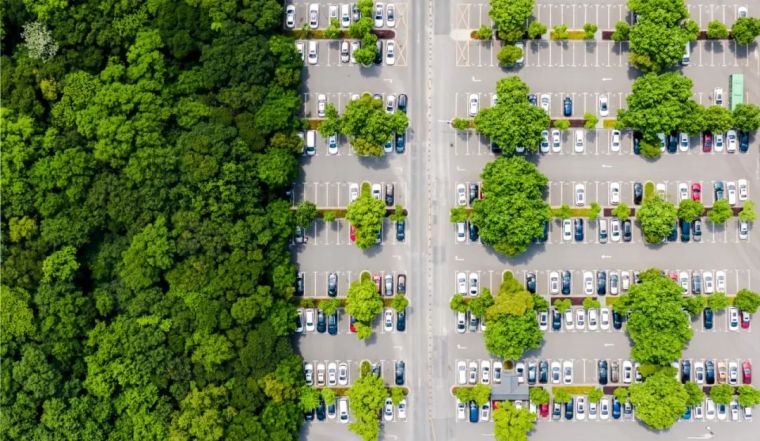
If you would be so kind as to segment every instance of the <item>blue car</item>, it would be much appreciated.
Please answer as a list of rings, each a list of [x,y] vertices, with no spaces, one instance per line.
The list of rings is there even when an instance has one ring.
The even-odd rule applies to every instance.
[[[334,314],[328,316],[327,330],[329,335],[337,335],[338,327],[338,316],[336,311]]]
[[[475,401],[470,401],[469,406],[469,421],[472,423],[477,423],[479,418],[479,409]]]
[[[405,133],[398,133],[400,134],[396,134],[395,147],[396,153],[400,153],[398,154],[404,153],[405,149]]]
[[[568,117],[572,115],[572,101],[570,97],[566,97],[564,98],[563,107],[563,113],[565,117]]]
[[[703,310],[704,329],[711,330],[713,327],[713,312],[711,308],[707,307]]]
[[[615,398],[613,396],[612,411],[612,415],[614,419],[619,419],[621,415],[621,405],[619,401]]]
[[[574,404],[574,399],[572,398],[567,402],[565,404],[565,419],[569,420],[573,420]]]
[[[406,319],[405,321],[406,312],[405,309],[398,313],[397,318],[396,327],[398,332],[404,332],[405,330]]]
[[[552,309],[552,328],[554,331],[558,331],[562,328],[561,327],[562,314],[557,311],[556,309]]]

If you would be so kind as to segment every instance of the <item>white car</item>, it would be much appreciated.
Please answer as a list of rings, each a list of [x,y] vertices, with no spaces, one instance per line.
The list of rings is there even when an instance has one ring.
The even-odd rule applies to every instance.
[[[337,398],[338,406],[339,419],[342,424],[347,424],[349,419],[348,402],[348,398],[344,397]]]
[[[304,61],[305,61],[305,46],[303,42],[299,41],[295,43],[297,51],[299,52],[301,60]]]
[[[308,332],[313,332],[315,329],[315,313],[313,308],[308,308],[304,310],[305,318],[305,330]]]
[[[329,386],[333,386],[337,384],[337,370],[338,372],[337,364],[334,362],[330,362],[327,367],[327,371],[328,383]]]
[[[480,419],[483,421],[488,421],[490,418],[490,404],[491,403],[487,402],[482,405]]]
[[[552,134],[552,152],[556,153],[561,152],[561,135],[559,130],[557,129],[552,129],[551,136]]]
[[[478,274],[475,272],[471,272],[469,275],[469,295],[474,296],[478,295],[479,291],[479,284],[478,286],[479,279]]]
[[[679,202],[690,198],[688,185],[685,183],[679,183],[678,186]]]
[[[325,383],[325,374],[326,368],[325,364],[321,362],[317,364],[316,372],[316,381],[317,385],[324,385]]]
[[[730,130],[726,133],[726,137],[727,145],[726,149],[728,153],[735,153],[737,148],[737,132],[734,130]]]
[[[317,41],[311,39],[308,43],[308,63],[312,65],[316,65],[318,61],[318,48]]]
[[[716,407],[714,402],[709,398],[707,398],[706,401],[705,412],[705,416],[707,420],[714,420],[716,416]]]
[[[621,288],[623,291],[627,291],[630,287],[630,280],[631,280],[629,271],[622,271],[621,274]]]
[[[328,137],[328,154],[333,155],[337,154],[338,152],[337,134],[334,133]]]
[[[685,271],[680,271],[678,277],[680,286],[682,287],[683,293],[685,295],[689,293],[689,276],[687,272]]]
[[[388,113],[392,113],[395,111],[396,105],[396,96],[392,94],[390,94],[386,97],[385,106],[385,111]]]
[[[585,134],[583,129],[577,129],[575,133],[575,140],[574,151],[577,153],[583,153],[585,149]]]
[[[682,132],[681,132],[679,136],[679,150],[683,152],[687,152],[689,150],[690,146],[689,136],[688,133]]]
[[[548,312],[546,311],[539,311],[538,316],[539,327],[542,331],[546,331],[548,328]]]
[[[598,407],[596,402],[589,401],[588,406],[588,413],[589,419],[593,419],[593,420],[597,419],[598,411]]]
[[[460,360],[457,364],[457,378],[458,384],[463,385],[467,383],[467,367],[465,362]]]
[[[384,23],[384,4],[380,2],[375,3],[374,23],[374,27],[382,27]]]
[[[584,420],[585,418],[585,408],[586,406],[585,397],[581,396],[577,398],[576,403],[576,419],[579,420]]]
[[[723,89],[721,88],[715,88],[713,97],[714,99],[715,105],[720,105],[722,106],[724,101],[723,98]]]
[[[715,288],[716,292],[726,293],[726,272],[724,271],[716,271],[715,276],[716,281],[715,283],[716,287]]]
[[[563,361],[563,383],[566,384],[571,384],[573,379],[573,364],[570,360],[567,360]]]
[[[309,5],[309,24],[312,29],[317,29],[319,25],[319,3],[313,3]]]
[[[355,51],[359,49],[361,45],[359,41],[352,41],[351,44],[350,55],[350,59],[351,63],[356,64],[355,53]]]
[[[548,114],[550,114],[550,107],[551,99],[550,95],[546,94],[542,94],[540,97],[540,107]]]
[[[727,419],[727,412],[728,406],[723,404],[718,404],[717,407],[717,416],[718,420],[723,421]]]
[[[466,415],[465,411],[466,409],[465,404],[457,399],[457,419],[460,420],[464,420]]]
[[[553,361],[551,364],[551,383],[556,384],[560,383],[561,379],[561,365],[559,361]]]
[[[585,184],[579,183],[578,182],[575,186],[575,202],[577,206],[581,206],[585,205]]]
[[[490,382],[490,361],[486,360],[482,360],[481,363],[481,380],[480,380],[482,384],[489,384]]]
[[[592,308],[588,310],[588,329],[592,331],[594,331],[598,329],[599,325],[599,321],[598,317],[599,313],[597,309],[593,308]]]
[[[739,417],[739,406],[736,400],[732,400],[729,406],[730,410],[731,420],[734,421],[738,421]]]
[[[624,360],[622,364],[622,382],[625,384],[630,384],[633,379],[633,364],[628,360]]]
[[[352,202],[358,198],[359,192],[359,187],[357,183],[351,183],[349,186],[349,202]]]
[[[558,272],[554,271],[552,271],[549,275],[549,283],[550,293],[553,294],[558,294],[559,292],[559,276]]]
[[[732,181],[728,181],[726,184],[727,196],[728,201],[731,206],[735,205],[737,200],[737,191],[736,182]]]
[[[341,385],[347,385],[348,383],[348,367],[347,363],[343,362],[338,365],[338,384]]]
[[[348,63],[350,60],[350,43],[345,40],[341,42],[340,51],[340,59],[342,63]]]
[[[502,372],[503,366],[502,362],[498,361],[494,361],[493,366],[493,382],[499,384],[501,383]]]
[[[540,144],[540,151],[543,153],[547,153],[550,151],[549,134],[548,130],[544,130],[540,133],[542,138]]]
[[[351,22],[350,13],[350,4],[346,3],[342,4],[340,8],[341,14],[341,19],[340,17],[342,27],[347,28],[349,27]]]
[[[382,188],[380,184],[376,183],[372,185],[371,190],[371,194],[373,198],[378,199],[382,199]]]
[[[740,201],[744,201],[748,199],[748,181],[745,179],[740,179],[737,181],[738,191],[738,198]]]
[[[383,413],[383,419],[386,421],[392,421],[393,419],[393,403],[392,399],[389,397],[385,399],[385,401]]]
[[[714,148],[716,152],[722,152],[724,149],[724,135],[721,133],[718,133],[714,134]]]
[[[386,25],[391,28],[395,27],[396,22],[395,19],[395,8],[394,4],[390,3],[389,3],[386,8]]]
[[[294,5],[288,5],[286,8],[286,27],[292,30],[295,26],[295,15],[296,11]]]
[[[621,147],[621,132],[618,130],[614,130],[612,131],[611,142],[611,151],[615,152],[619,152]]]
[[[693,407],[693,415],[695,420],[703,420],[704,418],[704,405],[703,403],[699,403]]]
[[[748,239],[748,235],[749,225],[747,221],[739,220],[738,223],[738,231],[739,239],[742,240],[746,240]]]
[[[610,326],[610,310],[607,308],[603,307],[600,311],[600,329],[603,330],[609,330]]]
[[[586,312],[584,308],[578,308],[575,310],[576,314],[576,328],[580,330],[585,328],[586,314]]]
[[[402,398],[398,403],[398,407],[395,409],[398,411],[398,415],[399,419],[404,420],[406,419],[406,398]]]
[[[605,117],[609,115],[608,101],[608,97],[605,95],[601,95],[599,98],[599,112],[600,116]]]
[[[742,18],[744,18],[748,16],[748,11],[747,7],[742,6],[737,9],[737,17]]]
[[[476,94],[471,94],[469,97],[469,116],[474,116],[478,113],[479,109],[479,96]]]
[[[304,364],[304,375],[306,384],[310,386],[313,385],[314,381],[313,364],[309,362],[308,362]]]
[[[715,290],[714,286],[714,282],[713,273],[710,271],[707,271],[703,272],[703,282],[704,286],[703,289],[705,294],[712,294]]]
[[[326,106],[327,102],[326,97],[323,93],[318,95],[317,106],[317,113],[319,117],[324,117],[326,112]]]
[[[728,315],[729,327],[728,325],[729,330],[735,331],[739,329],[739,315],[738,308],[732,306],[728,308]]]
[[[477,361],[471,361],[469,364],[469,369],[468,382],[471,384],[475,384],[477,381],[478,365]]]
[[[618,218],[614,218],[610,220],[610,237],[612,242],[619,242],[621,238],[621,223]]]
[[[386,65],[394,65],[395,63],[395,42],[391,40],[386,43],[386,52],[385,59]]]
[[[571,241],[573,237],[572,225],[572,221],[569,219],[564,219],[562,222],[562,229],[563,235],[562,237],[564,241]]]
[[[593,273],[590,271],[584,271],[583,274],[583,280],[584,294],[587,295],[592,295],[594,290]]]
[[[621,197],[620,192],[620,184],[617,182],[614,182],[610,183],[610,204],[613,205],[618,205],[620,202]]]
[[[666,199],[667,195],[666,185],[660,182],[656,184],[656,191],[660,198],[665,199]]]
[[[385,333],[386,332],[391,332],[393,329],[393,310],[390,308],[386,308],[385,312],[384,313],[384,321],[383,319]]]
[[[574,316],[572,308],[565,310],[564,316],[565,326],[566,330],[573,330],[575,327],[574,320]]]
[[[599,413],[601,421],[602,420],[607,420],[609,419],[610,411],[610,403],[608,398],[604,397],[600,400]]]
[[[694,366],[694,375],[695,383],[698,384],[703,384],[705,381],[705,366],[703,362],[701,361],[695,361]]]
[[[518,383],[524,383],[525,381],[525,363],[521,362],[517,362],[515,365],[515,371],[517,378]]]
[[[460,243],[462,243],[466,241],[467,232],[465,231],[467,230],[465,222],[457,222],[456,225],[456,241]]]
[[[457,202],[459,206],[466,206],[467,204],[467,194],[465,184],[461,183],[459,184],[458,184],[456,188],[457,198]]]
[[[491,107],[495,107],[497,105],[498,101],[498,94],[494,93],[491,97]]]
[[[735,361],[729,361],[728,366],[728,380],[729,384],[733,385],[737,385],[738,383],[738,373],[739,367],[737,362]]]
[[[467,293],[467,277],[465,273],[464,272],[460,272],[458,273],[457,274],[457,285],[458,293],[464,295]]]

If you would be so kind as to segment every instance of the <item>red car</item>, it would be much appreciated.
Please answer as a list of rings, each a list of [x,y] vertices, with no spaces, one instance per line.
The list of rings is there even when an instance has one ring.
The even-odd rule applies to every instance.
[[[752,368],[750,361],[746,361],[742,363],[742,382],[745,384],[751,384],[752,378],[751,370]]]
[[[539,406],[539,410],[540,414],[541,417],[546,418],[549,416],[549,405],[548,403],[544,403]]]
[[[713,138],[712,133],[708,132],[704,132],[703,135],[703,152],[710,152],[712,149],[713,142]]]
[[[669,274],[669,278],[671,278],[674,282],[678,282],[678,274],[675,272],[671,271]]]
[[[700,201],[701,199],[701,184],[699,183],[694,183],[691,185],[691,189],[692,199],[695,201]]]
[[[379,293],[381,293],[381,278],[379,274],[375,274],[373,277],[373,280],[376,286]]]
[[[354,333],[356,332],[355,323],[356,319],[352,316],[350,316],[350,332]]]
[[[743,329],[749,329],[750,325],[750,315],[749,313],[745,311],[741,311],[740,316],[741,321],[740,321],[742,330]]]
[[[350,239],[353,243],[356,239],[356,230],[354,226],[352,224],[350,227]]]

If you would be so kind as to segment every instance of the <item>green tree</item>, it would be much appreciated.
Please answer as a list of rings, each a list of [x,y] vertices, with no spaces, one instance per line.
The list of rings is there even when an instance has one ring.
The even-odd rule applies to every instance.
[[[537,39],[547,32],[547,27],[543,24],[535,20],[530,22],[527,32],[528,32],[528,37],[532,39]]]
[[[727,199],[722,199],[715,202],[712,207],[708,212],[707,216],[710,221],[715,224],[723,224],[733,215],[733,211]]]
[[[760,109],[757,105],[741,103],[743,104],[737,104],[733,112],[733,119],[735,128],[742,131],[749,132],[756,131],[760,126]]]
[[[760,35],[760,19],[752,17],[741,17],[736,20],[732,26],[731,32],[735,41],[739,44],[747,45],[752,44],[757,36]]]
[[[612,39],[617,42],[627,41],[630,37],[630,26],[627,22],[623,21],[618,21],[615,25],[615,30],[612,35]]]
[[[599,301],[595,299],[590,297],[586,297],[583,301],[583,307],[586,309],[598,309],[602,306],[601,305]]]
[[[558,387],[554,387],[552,393],[553,391],[554,402],[559,403],[564,403],[569,402],[572,397],[568,391],[564,388]]]
[[[368,184],[363,184],[361,188],[360,195],[347,207],[346,218],[356,229],[356,245],[363,250],[376,244],[377,236],[381,230],[383,219],[385,215],[385,206],[383,201],[372,197],[370,188]]]
[[[754,206],[754,202],[750,200],[745,201],[741,211],[739,212],[738,216],[739,220],[747,222],[753,222],[756,220],[757,214]]]
[[[545,404],[550,401],[550,394],[542,387],[531,387],[529,391],[530,399],[531,402],[537,405]]]
[[[760,294],[751,291],[747,289],[740,289],[737,293],[733,305],[742,311],[754,314],[760,306]]]
[[[510,44],[505,44],[499,51],[497,55],[497,59],[500,66],[505,67],[510,67],[514,65],[523,55],[522,49]]]
[[[315,388],[311,386],[303,386],[300,391],[299,400],[300,400],[301,408],[305,411],[310,411],[317,408],[319,405],[320,392]]]
[[[461,294],[457,293],[452,298],[450,302],[450,308],[457,312],[466,312],[469,308],[468,304],[464,298]]]
[[[572,211],[571,207],[567,204],[563,204],[557,209],[555,209],[554,214],[555,217],[561,219],[570,219],[572,216]]]
[[[480,317],[484,317],[488,308],[489,308],[496,302],[488,289],[484,288],[480,295],[472,299],[469,303],[469,309],[472,315]]]
[[[710,392],[710,398],[717,404],[723,404],[728,405],[733,398],[734,390],[733,386],[726,384],[718,384],[711,387]]]
[[[335,39],[340,38],[342,32],[341,29],[339,20],[336,18],[331,18],[328,26],[323,32],[324,36],[329,39]]]
[[[553,126],[556,128],[561,131],[561,132],[566,130],[570,127],[570,123],[569,120],[565,119],[558,119],[553,121]]]
[[[392,387],[390,390],[393,403],[397,407],[401,400],[405,398],[405,393],[403,388],[399,387]]]
[[[630,208],[626,203],[621,203],[612,210],[612,215],[616,217],[622,221],[628,220],[630,217]]]
[[[596,126],[598,122],[598,117],[595,115],[588,112],[586,112],[583,117],[585,121],[584,123],[584,127],[589,130],[594,129]]]
[[[585,23],[583,27],[583,29],[585,33],[584,39],[589,40],[593,40],[598,29],[598,25],[591,23]]]
[[[379,432],[379,421],[377,417],[380,410],[383,406],[388,393],[386,388],[382,379],[374,375],[364,375],[354,381],[352,385],[347,391],[347,395],[351,404],[351,411],[355,421],[348,424],[349,431],[356,433],[364,439],[376,439]]]
[[[485,197],[474,202],[470,221],[478,227],[482,241],[487,245],[492,246],[497,252],[513,256],[525,252],[533,240],[543,236],[543,223],[549,220],[549,207],[543,199],[543,193],[548,182],[546,177],[539,173],[535,166],[521,157],[502,157],[486,165],[481,177],[483,181],[482,187]]]
[[[493,317],[487,313],[488,325],[485,332],[485,339],[486,347],[490,353],[507,360],[518,360],[527,350],[539,348],[542,342],[542,333],[538,327],[536,316],[532,313],[521,316],[514,316],[504,315]]]
[[[472,396],[473,396],[471,387],[460,387],[456,389],[455,395],[460,402],[466,403],[473,400]]]
[[[334,389],[327,387],[321,389],[321,394],[322,398],[328,406],[330,405],[334,405],[336,401],[336,393]]]
[[[702,115],[703,121],[703,130],[712,132],[723,133],[733,127],[733,117],[730,110],[720,105],[713,105],[705,108]]]
[[[554,303],[554,307],[556,308],[559,313],[563,313],[569,309],[572,305],[571,301],[568,299],[555,299]]]
[[[468,218],[468,213],[466,207],[457,207],[450,210],[450,220],[452,223],[465,222]]]
[[[629,389],[624,387],[617,387],[613,392],[613,394],[619,401],[624,402],[628,400],[630,393],[629,394]]]
[[[690,296],[683,299],[683,307],[691,316],[695,317],[702,313],[705,306],[705,301],[703,297]]]
[[[689,395],[682,384],[666,371],[659,371],[645,379],[643,383],[630,385],[630,398],[631,402],[637,410],[637,418],[649,427],[659,430],[667,428],[676,422],[686,410],[686,405]]]
[[[551,33],[551,39],[556,40],[567,40],[569,37],[568,26],[563,24],[553,26]]]
[[[355,39],[361,39],[370,33],[373,27],[373,21],[371,13],[367,15],[363,15],[358,21],[353,21],[350,25],[348,31],[350,36]]]
[[[476,38],[480,39],[481,40],[488,40],[492,39],[493,35],[493,31],[491,27],[487,25],[483,24],[476,32]]]
[[[333,222],[336,220],[337,216],[336,212],[333,210],[326,210],[322,212],[322,217],[323,221],[328,223]]]
[[[704,205],[700,201],[696,201],[692,199],[687,198],[680,201],[678,208],[677,213],[678,218],[690,222],[692,222],[698,218],[701,217],[704,211]]]
[[[757,389],[750,385],[741,385],[737,387],[738,396],[737,401],[740,406],[745,407],[753,407],[760,404],[760,390]]]
[[[532,431],[535,427],[535,415],[527,408],[523,407],[518,409],[511,402],[505,401],[493,412],[494,428],[494,437],[499,441],[528,441],[528,433]]]
[[[365,340],[372,336],[373,332],[371,326],[357,321],[355,324],[356,333],[358,340]]]
[[[599,388],[593,388],[588,394],[588,398],[589,402],[599,402],[604,395],[603,391]]]
[[[707,302],[707,306],[715,311],[719,311],[724,309],[728,307],[729,303],[728,299],[725,293],[717,292],[712,295],[708,296],[706,302]]]
[[[701,387],[697,384],[690,382],[684,383],[684,389],[687,395],[687,399],[685,404],[688,406],[695,406],[700,404],[704,402],[704,393]]]
[[[636,25],[631,28],[629,36],[631,53],[629,60],[637,67],[646,72],[658,72],[673,66],[682,59],[685,44],[691,39],[694,29],[686,29],[675,23],[649,19],[643,16]]]
[[[310,201],[305,200],[300,202],[296,208],[295,215],[296,225],[297,225],[305,229],[311,226],[317,217],[318,213],[316,205]]]
[[[319,308],[327,315],[334,315],[341,306],[341,300],[334,298],[330,298],[321,300],[319,304]]]
[[[718,20],[713,20],[708,23],[707,34],[707,38],[712,39],[724,39],[728,37],[729,33],[727,27],[722,23]]]
[[[458,130],[462,131],[467,130],[470,128],[471,120],[462,118],[454,118],[451,123],[452,127]]]
[[[391,302],[391,307],[397,311],[397,312],[401,312],[405,310],[408,306],[409,302],[405,295],[401,294],[396,294]]]
[[[588,211],[588,217],[591,222],[596,221],[601,213],[602,209],[602,207],[596,202],[592,202]]]
[[[493,19],[498,29],[498,34],[501,39],[508,41],[516,41],[522,39],[525,32],[525,23],[532,14],[534,6],[534,0],[490,0],[490,7],[489,16]]]
[[[400,204],[396,204],[393,212],[389,217],[390,220],[394,222],[402,222],[406,220],[406,216],[404,207]]]
[[[474,400],[478,406],[482,406],[484,404],[489,402],[490,398],[491,390],[490,386],[483,384],[478,384],[472,388],[471,391],[472,400]]]
[[[352,316],[359,322],[368,324],[382,311],[383,303],[377,288],[373,281],[364,279],[352,282],[348,290],[345,304],[346,312]]]
[[[671,203],[658,196],[645,200],[637,213],[637,218],[640,223],[645,240],[649,243],[660,243],[668,236],[677,220],[677,208]]]

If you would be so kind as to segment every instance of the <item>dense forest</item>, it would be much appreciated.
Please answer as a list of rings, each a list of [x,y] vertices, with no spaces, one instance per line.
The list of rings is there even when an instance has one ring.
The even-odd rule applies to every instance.
[[[0,440],[296,440],[302,414],[296,398],[303,383],[301,359],[294,351],[290,335],[296,324],[292,300],[295,275],[287,245],[295,225],[286,193],[297,173],[302,143],[298,136],[302,61],[291,39],[279,35],[283,13],[279,0],[10,0],[2,3],[2,276]]]

